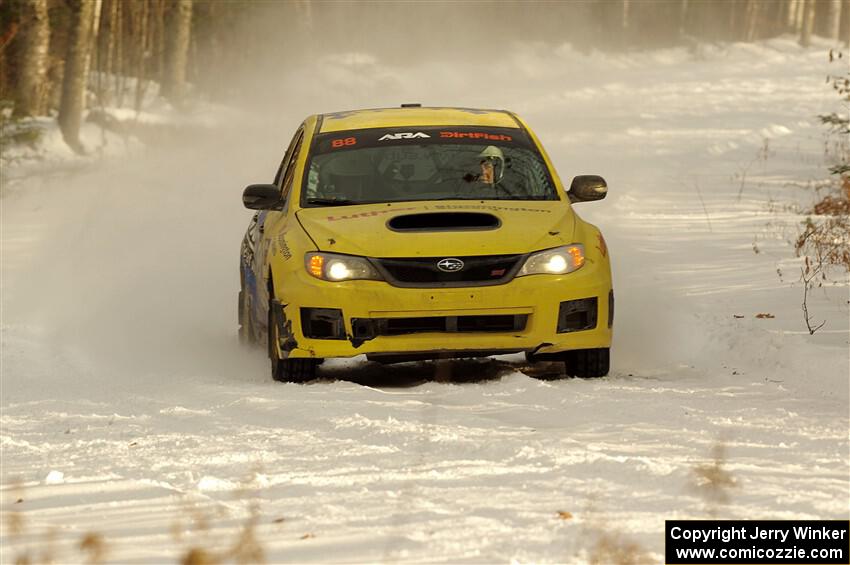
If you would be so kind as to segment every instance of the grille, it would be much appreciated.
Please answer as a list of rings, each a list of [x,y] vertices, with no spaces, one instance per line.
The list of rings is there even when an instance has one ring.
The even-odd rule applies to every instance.
[[[520,265],[523,255],[494,255],[492,256],[452,257],[463,261],[464,267],[460,270],[452,272],[444,272],[437,267],[437,263],[447,257],[375,259],[375,261],[389,282],[396,286],[420,287],[439,286],[479,286],[505,283],[512,279]]]

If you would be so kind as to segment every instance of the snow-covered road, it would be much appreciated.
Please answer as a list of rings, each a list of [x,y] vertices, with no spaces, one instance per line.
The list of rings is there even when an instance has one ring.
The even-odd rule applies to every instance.
[[[0,370],[2,532],[0,562],[48,551],[59,562],[81,561],[80,540],[91,531],[102,537],[109,562],[173,562],[196,545],[223,554],[249,531],[270,561],[375,562],[616,562],[621,553],[661,561],[665,518],[846,518],[850,512],[848,285],[830,286],[811,295],[809,309],[827,325],[810,337],[802,321],[799,267],[787,242],[800,219],[785,204],[810,202],[802,184],[823,177],[824,136],[815,115],[836,110],[836,97],[822,82],[828,68],[824,48],[801,49],[788,39],[758,44],[605,56],[520,44],[505,64],[510,86],[475,88],[461,63],[425,62],[403,70],[364,54],[334,57],[292,79],[273,113],[267,99],[256,103],[263,116],[250,115],[91,167],[18,176],[5,170],[2,200],[2,366]],[[262,351],[241,349],[235,335],[238,245],[249,215],[239,204],[242,186],[270,179],[294,127],[309,112],[409,103],[513,108],[534,126],[564,178],[594,172],[608,178],[610,199],[577,206],[578,213],[602,227],[613,254],[618,306],[612,375],[603,380],[551,379],[552,367],[525,367],[519,357],[381,366],[358,360],[326,362],[322,380],[303,386],[272,383]]]

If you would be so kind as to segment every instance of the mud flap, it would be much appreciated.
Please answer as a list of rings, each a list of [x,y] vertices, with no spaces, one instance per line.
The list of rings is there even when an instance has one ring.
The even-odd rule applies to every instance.
[[[278,300],[275,299],[270,301],[270,307],[272,314],[272,318],[277,328],[278,345],[282,353],[284,358],[288,356],[287,354],[298,346],[297,342],[292,333],[292,325],[291,320],[288,320],[285,313],[285,305],[281,304]]]

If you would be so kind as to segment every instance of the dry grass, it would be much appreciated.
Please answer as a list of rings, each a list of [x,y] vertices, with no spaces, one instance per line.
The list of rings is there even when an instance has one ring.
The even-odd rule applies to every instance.
[[[22,547],[15,553],[13,561],[16,565],[26,565],[44,563],[83,563],[89,565],[98,565],[105,562],[107,555],[107,545],[101,535],[94,533],[87,533],[82,535],[79,541],[75,546],[79,553],[72,556],[64,555],[57,549],[58,543],[58,528],[52,527],[34,536],[27,521],[21,506],[25,500],[25,490],[20,481],[12,481],[17,484],[11,490],[10,498],[15,500],[13,510],[4,515],[5,525],[8,531],[10,543]],[[30,543],[23,541],[24,537],[34,537],[35,541]]]
[[[850,198],[839,198],[831,196],[827,196],[815,205],[812,216],[807,217],[804,223],[802,232],[798,235],[795,245],[795,250],[798,257],[808,258],[824,279],[830,270],[835,269],[850,273]],[[814,209],[823,211],[828,210],[829,214],[814,215]]]
[[[93,565],[103,563],[107,554],[107,547],[105,541],[101,535],[96,533],[88,533],[83,536],[79,544],[79,549],[86,557],[85,563]]]
[[[650,551],[620,530],[615,520],[599,509],[597,505],[598,501],[595,494],[591,494],[584,509],[575,516],[572,512],[561,510],[556,513],[557,520],[578,521],[579,527],[577,539],[578,544],[573,554],[565,562],[587,562],[593,565],[641,565],[658,563]]]
[[[181,565],[214,565],[221,562],[212,554],[201,548],[195,547],[194,548],[190,548],[180,561]]]
[[[850,274],[850,136],[850,117],[833,114],[819,116],[836,141],[828,144],[827,156],[834,164],[828,169],[835,181],[828,184],[828,193],[817,201],[811,209],[795,242],[795,254],[804,260],[800,278],[804,285],[802,309],[807,329],[811,335],[826,324],[825,320],[818,324],[813,321],[808,308],[808,295],[812,288],[822,286],[834,271]],[[839,62],[842,70],[838,75],[827,75],[827,81],[840,97],[844,104],[850,103],[850,72],[843,59],[843,52],[831,50],[829,52],[829,63]]]
[[[738,487],[738,482],[726,468],[727,461],[726,444],[720,440],[711,447],[711,462],[695,466],[692,472],[693,479],[692,488],[707,503],[710,514],[715,515],[719,505],[726,505],[730,500],[730,494],[733,489]]]
[[[224,517],[220,512],[217,516],[203,512],[187,502],[182,514],[189,517],[189,528],[185,526],[179,517],[172,526],[172,535],[177,542],[184,545],[176,561],[184,565],[261,564],[266,563],[265,554],[257,535],[257,529],[261,516],[259,506],[253,502],[250,506],[250,515],[243,523],[236,536],[228,543],[222,543],[220,535],[211,529],[216,518]],[[34,536],[21,505],[25,499],[23,487],[15,487],[10,498],[15,501],[12,510],[4,514],[4,525],[8,532],[10,545],[19,547],[11,561],[17,565],[27,565],[45,563],[83,563],[89,565],[98,565],[106,562],[109,552],[109,546],[104,536],[95,532],[89,532],[82,535],[71,550],[58,551],[58,529],[54,527]],[[188,543],[183,534],[187,529],[192,533],[193,543]],[[23,541],[25,537],[35,540],[30,542]]]
[[[252,502],[249,507],[249,516],[243,523],[235,538],[228,543],[222,544],[220,535],[211,529],[216,517],[192,507],[187,507],[183,513],[189,517],[190,524],[188,528],[178,520],[172,527],[173,536],[176,541],[187,546],[182,552],[178,562],[184,565],[219,565],[227,563],[246,564],[261,564],[266,562],[265,553],[258,539],[257,530],[261,515],[259,505]],[[183,534],[186,529],[194,532],[193,541],[188,543]],[[242,489],[244,493],[248,492],[247,487]]]
[[[850,196],[837,196],[827,195],[820,201],[813,206],[812,213],[819,216],[845,216],[850,215]],[[848,186],[850,186],[850,182],[847,182]]]
[[[850,273],[850,175],[843,175],[830,194],[823,197],[814,205],[803,225],[803,229],[795,241],[795,254],[803,259],[800,278],[804,286],[803,299],[801,305],[807,329],[811,335],[826,324],[825,320],[818,324],[814,322],[808,308],[808,297],[811,289],[822,286],[834,272]]]
[[[592,547],[589,556],[589,562],[593,565],[635,565],[654,564],[655,562],[650,553],[637,543],[622,536],[614,533],[603,533]]]

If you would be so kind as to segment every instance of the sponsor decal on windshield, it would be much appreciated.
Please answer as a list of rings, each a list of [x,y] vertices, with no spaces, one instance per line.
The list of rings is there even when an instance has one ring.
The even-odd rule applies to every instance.
[[[330,143],[331,147],[334,148],[348,147],[356,145],[357,141],[355,137],[348,137],[342,138],[332,139]]]
[[[513,140],[511,136],[503,134],[495,134],[483,132],[470,132],[448,131],[440,131],[440,137],[444,138],[462,139],[466,138],[471,139],[478,139],[490,141],[505,141],[509,142]]]
[[[420,127],[412,131],[408,128],[373,128],[318,134],[311,153],[313,155],[342,151],[349,149],[358,149],[375,147],[441,144],[463,144],[478,145],[501,144],[536,149],[523,130],[516,128],[506,128],[481,126],[473,127],[437,126],[439,127]]]
[[[390,133],[386,134],[378,139],[378,141],[409,139],[426,138],[432,137],[422,132],[417,132],[413,133],[409,132],[401,132],[399,133]]]

